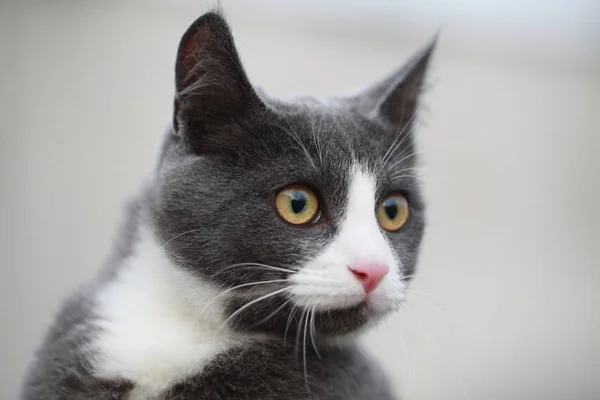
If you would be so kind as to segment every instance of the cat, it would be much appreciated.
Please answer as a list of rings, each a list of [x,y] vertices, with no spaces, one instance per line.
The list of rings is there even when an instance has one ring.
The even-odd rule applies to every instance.
[[[228,23],[219,10],[201,15],[182,36],[175,63],[176,90],[173,119],[165,135],[156,166],[137,196],[127,205],[126,217],[105,267],[67,299],[46,335],[25,376],[21,391],[22,400],[95,399],[345,399],[395,399],[388,379],[356,342],[356,335],[399,307],[415,269],[425,225],[425,205],[419,181],[415,176],[416,154],[413,133],[421,92],[436,41],[432,40],[392,74],[358,93],[321,100],[306,97],[284,100],[274,99],[250,83],[242,67]]]

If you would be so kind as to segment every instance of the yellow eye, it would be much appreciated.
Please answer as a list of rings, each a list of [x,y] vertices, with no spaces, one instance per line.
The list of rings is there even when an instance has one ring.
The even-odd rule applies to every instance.
[[[292,185],[285,188],[276,195],[275,202],[275,206],[278,213],[284,220],[292,224],[305,224],[313,222],[319,211],[319,206],[318,199],[314,192],[305,186],[299,185]]]
[[[392,231],[397,231],[407,222],[409,215],[409,208],[408,203],[405,197],[398,193],[391,193],[384,198],[380,204],[378,210],[378,216],[380,224],[385,230]]]

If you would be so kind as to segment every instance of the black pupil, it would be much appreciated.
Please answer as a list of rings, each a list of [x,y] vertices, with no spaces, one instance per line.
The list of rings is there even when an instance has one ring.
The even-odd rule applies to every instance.
[[[304,209],[306,205],[307,200],[307,196],[305,192],[300,191],[296,191],[292,194],[291,199],[291,208],[294,213],[297,214],[301,213]]]
[[[388,199],[384,201],[383,207],[386,214],[390,220],[394,220],[398,213],[398,205],[396,200],[394,199]]]

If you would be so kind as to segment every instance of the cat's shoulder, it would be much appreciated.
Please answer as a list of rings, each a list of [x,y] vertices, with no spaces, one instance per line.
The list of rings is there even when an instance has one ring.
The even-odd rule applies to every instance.
[[[92,361],[94,354],[89,345],[96,332],[93,322],[94,315],[92,307],[93,288],[89,285],[84,285],[65,299],[43,341],[28,369],[21,390],[20,399],[29,399],[86,399],[93,395],[100,399],[124,399],[134,384],[125,380],[107,380],[95,378]]]

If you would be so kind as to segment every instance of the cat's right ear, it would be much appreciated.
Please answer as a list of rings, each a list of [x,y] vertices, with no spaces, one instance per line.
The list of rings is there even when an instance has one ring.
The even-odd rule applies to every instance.
[[[395,133],[408,127],[412,124],[413,118],[418,108],[419,100],[427,73],[429,64],[436,46],[438,35],[437,33],[428,43],[419,50],[402,66],[375,84],[358,94],[346,99],[350,105],[366,116],[382,120],[392,128],[390,131]]]
[[[247,78],[236,50],[230,28],[222,15],[218,12],[210,12],[201,16],[191,25],[183,36],[179,45],[175,67],[176,91],[173,124],[174,133],[185,139],[197,154],[219,153],[224,147],[233,148],[244,141],[243,130],[238,127],[244,120],[264,106]]]

